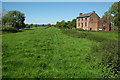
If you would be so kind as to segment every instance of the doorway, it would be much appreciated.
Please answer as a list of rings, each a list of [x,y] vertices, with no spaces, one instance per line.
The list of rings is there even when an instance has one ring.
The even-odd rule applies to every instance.
[[[92,28],[89,29],[92,30]]]

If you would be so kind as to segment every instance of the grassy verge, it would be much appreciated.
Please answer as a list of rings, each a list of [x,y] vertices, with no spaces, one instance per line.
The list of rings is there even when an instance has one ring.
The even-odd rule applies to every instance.
[[[80,32],[75,31],[71,32],[65,31],[64,32],[59,29],[52,27],[50,28],[43,29],[45,28],[43,28],[31,30],[27,30],[22,32],[14,33],[3,34],[3,77],[6,78],[101,78],[105,77],[104,75],[110,76],[109,75],[102,72],[102,67],[100,67],[100,62],[102,62],[100,55],[98,59],[99,52],[96,56],[96,53],[92,51],[92,49],[91,48],[96,45],[100,46],[101,40],[97,39],[93,40],[91,37],[92,33],[91,35],[86,32],[85,34],[79,34]],[[103,38],[103,40],[106,40],[106,38]],[[80,35],[81,35],[84,37],[80,37]],[[83,36],[83,35],[88,36],[86,37]]]
[[[119,77],[120,77],[119,75],[120,71],[119,65],[120,61],[119,56],[120,55],[119,51],[118,47],[119,48],[118,46],[120,42],[119,40],[118,42],[118,33],[116,32],[103,32],[97,31],[99,32],[93,31],[88,31],[80,30],[76,29],[78,30],[62,30],[63,33],[76,38],[83,38],[91,40],[98,42],[99,42],[99,45],[93,45],[95,46],[91,47],[91,51],[96,54],[98,55],[94,55],[100,57],[101,61],[99,66],[100,66],[104,69],[102,70],[104,73],[104,77],[108,78]],[[90,53],[89,57],[91,55]]]

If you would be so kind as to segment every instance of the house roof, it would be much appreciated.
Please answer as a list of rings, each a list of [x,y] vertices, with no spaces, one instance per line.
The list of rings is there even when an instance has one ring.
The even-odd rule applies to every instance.
[[[110,23],[110,21],[109,20],[104,18],[100,18],[99,21],[99,25],[102,25],[106,23]]]
[[[78,16],[80,17],[76,17],[78,18],[83,17],[87,17],[91,16],[92,12],[90,13],[83,14]]]

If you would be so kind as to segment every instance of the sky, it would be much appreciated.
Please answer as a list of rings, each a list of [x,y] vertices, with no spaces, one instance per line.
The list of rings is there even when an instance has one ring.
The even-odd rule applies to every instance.
[[[94,11],[95,11],[101,18],[104,13],[105,12],[109,9],[114,2],[2,2],[2,8],[4,8],[8,11],[15,10],[17,10],[25,14],[25,23],[28,24],[46,24],[51,23],[49,24],[54,24],[58,21],[63,21],[61,20],[70,21],[73,19],[74,19],[79,16],[79,13],[88,13]]]
[[[120,0],[3,0],[1,1],[8,2],[115,2]]]

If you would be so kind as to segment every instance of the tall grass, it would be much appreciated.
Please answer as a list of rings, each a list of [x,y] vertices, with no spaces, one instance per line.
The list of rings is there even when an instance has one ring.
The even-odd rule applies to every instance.
[[[106,41],[107,39],[99,35],[95,35],[90,33],[86,31],[81,31],[80,33],[74,30],[69,30],[63,29],[62,32],[70,36],[78,38],[87,38],[87,39],[95,41],[100,42]]]
[[[99,46],[95,46],[93,49],[95,50],[93,52],[95,53],[99,53],[98,57],[99,55],[103,55],[101,57],[102,61],[101,64],[103,65],[101,65],[103,68],[103,72],[106,74],[110,74],[108,75],[104,75],[104,77],[109,78],[116,78],[114,77],[120,78],[120,74],[119,76],[120,72],[120,63],[119,65],[120,61],[120,57],[119,59],[120,55],[120,53],[118,45],[120,44],[120,42],[118,41],[113,40],[109,40],[102,42]]]
[[[106,37],[101,40],[99,40],[101,38],[96,35],[90,34],[88,33],[90,32],[82,31],[78,32],[75,30],[63,30],[65,31],[52,27],[50,28],[44,28],[31,30],[27,30],[22,32],[15,33],[11,33],[3,34],[3,78],[103,78],[106,76],[110,77],[108,76],[111,75],[104,72],[108,69],[103,69],[105,70],[102,73],[103,67],[99,65],[103,65],[102,60],[102,55],[106,48],[107,49],[104,45],[102,41],[106,41]],[[109,46],[113,45],[117,45],[114,43],[109,45]],[[93,36],[97,38],[93,39],[92,38]],[[105,45],[108,45],[107,42]],[[95,39],[98,38],[100,38],[99,39]],[[103,45],[105,49],[103,47],[102,49]],[[100,46],[101,43],[101,47]]]
[[[120,61],[119,57],[120,53],[118,47],[119,49],[118,45],[120,44],[120,41],[116,40],[109,39],[106,37],[105,39],[104,35],[100,36],[102,35],[98,35],[96,33],[96,35],[91,33],[91,31],[78,30],[76,31],[77,30],[64,30],[66,29],[62,30],[63,33],[70,36],[77,38],[84,38],[95,41],[100,43],[99,45],[95,45],[91,47],[91,50],[92,52],[97,54],[96,56],[100,57],[102,59],[100,63],[101,65],[99,66],[102,66],[103,70],[104,73],[108,75],[102,75],[107,78],[120,77],[119,75],[120,73]],[[91,56],[90,56],[91,54],[88,54],[86,58],[88,62],[91,58]],[[79,31],[80,32],[76,32],[78,31]],[[98,33],[100,34],[100,32]]]

